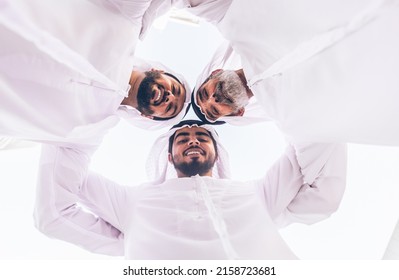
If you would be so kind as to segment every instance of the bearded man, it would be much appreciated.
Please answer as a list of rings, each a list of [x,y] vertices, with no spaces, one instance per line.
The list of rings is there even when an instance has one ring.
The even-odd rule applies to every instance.
[[[336,210],[344,192],[346,167],[346,150],[344,145],[334,144],[311,144],[294,147],[289,145],[287,150],[261,179],[242,182],[230,179],[227,154],[212,126],[196,121],[184,121],[163,135],[155,142],[153,151],[150,155],[153,171],[152,181],[138,186],[122,186],[88,170],[91,151],[83,147],[67,148],[60,146],[45,146],[42,153],[35,218],[38,229],[47,235],[73,243],[93,252],[114,255],[123,255],[129,259],[296,259],[295,255],[280,236],[277,228],[296,222],[310,224],[326,218]]]

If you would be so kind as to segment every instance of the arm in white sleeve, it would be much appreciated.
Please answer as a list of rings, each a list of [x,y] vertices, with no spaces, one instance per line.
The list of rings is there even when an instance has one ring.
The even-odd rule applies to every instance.
[[[90,0],[95,4],[104,6],[105,8],[109,8],[109,6],[112,8],[116,8],[122,15],[128,18],[131,22],[140,24],[143,16],[147,10],[150,5],[154,0]]]
[[[35,219],[36,227],[46,235],[72,243],[92,252],[110,255],[124,255],[123,228],[123,214],[121,210],[125,208],[126,189],[96,174],[88,174],[88,164],[91,157],[82,150],[47,145],[43,145],[39,173],[35,210]],[[82,201],[89,203],[92,210],[96,211],[96,215],[86,210],[78,204]]]
[[[164,15],[173,7],[180,9],[184,9],[195,16],[197,16],[211,23],[216,24],[223,18],[232,1],[233,0],[222,0],[224,1],[216,0],[152,0],[150,4],[142,17],[142,27],[140,35],[140,40],[144,39],[145,35],[156,18]],[[123,10],[134,10],[135,1],[129,1],[123,4]],[[129,12],[128,14],[132,14],[137,19],[140,14],[136,12],[134,13]],[[121,2],[118,0],[111,0],[117,2]],[[129,15],[128,18],[134,18],[130,15]],[[144,8],[144,5],[140,6]],[[118,9],[122,11],[122,8]]]
[[[262,192],[265,198],[267,206],[272,217],[277,224],[282,226],[295,222],[310,224],[326,218],[336,211],[342,199],[346,183],[346,145],[340,144],[304,144],[302,145],[296,145],[295,149],[291,146],[288,147],[284,155],[273,165],[264,178],[262,184]]]
[[[217,24],[223,18],[231,4],[232,0],[222,0],[224,1],[216,0],[188,0],[189,5],[190,6],[186,7],[187,11],[194,15],[199,17],[213,24]]]

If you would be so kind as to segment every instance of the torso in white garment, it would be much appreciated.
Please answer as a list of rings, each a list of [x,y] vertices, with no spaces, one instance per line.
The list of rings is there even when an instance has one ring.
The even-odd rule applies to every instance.
[[[141,22],[134,24],[111,9],[101,6],[101,1],[94,3],[86,1],[63,1],[55,3],[47,1],[18,1],[2,6],[0,26],[2,37],[7,39],[6,43],[2,44],[0,56],[1,119],[0,124],[0,134],[33,140],[79,143],[92,143],[101,138],[101,134],[118,122],[116,112],[128,89],[128,84],[133,62],[133,54],[140,30]]]
[[[70,143],[96,143],[107,130],[118,122],[120,116],[130,119],[133,124],[147,128],[156,128],[162,126],[171,126],[170,122],[153,121],[142,117],[136,109],[119,106],[128,91],[131,72],[135,64],[139,70],[148,70],[154,68],[170,70],[155,64],[138,62],[133,55],[142,27],[142,17],[152,1],[95,0],[91,1],[11,1],[0,8],[0,33],[2,38],[8,38],[0,47],[0,134],[14,137],[40,141],[52,141]],[[151,24],[150,18],[146,24]]]
[[[95,0],[43,1],[23,1],[17,0],[12,3],[23,17],[54,38],[60,41],[89,62],[97,70],[122,88],[126,88],[132,66],[132,58],[141,28],[141,19],[151,1],[141,1],[142,3],[135,1],[105,0]],[[135,13],[130,13],[129,6],[133,6]]]
[[[230,259],[234,258],[247,259],[292,259],[296,258],[279,234],[276,226],[269,215],[260,186],[250,182],[246,183],[195,176],[190,178],[171,179],[160,185],[146,185],[137,190],[128,192],[126,205],[132,205],[121,224],[127,226],[124,231],[126,257],[130,259]]]
[[[243,182],[207,177],[173,178],[160,183],[148,183],[137,186],[122,186],[95,173],[87,172],[91,152],[85,148],[84,150],[44,145],[41,159],[35,209],[36,227],[47,235],[73,243],[93,252],[124,256],[133,259],[291,259],[296,257],[278,234],[278,228],[296,222],[310,224],[325,219],[336,210],[341,200],[345,188],[346,160],[346,149],[344,145],[328,144],[307,144],[295,148],[289,146],[286,151],[261,179]],[[82,209],[82,204],[91,211]]]
[[[397,35],[399,23],[399,12],[397,1],[322,1],[311,0],[297,1],[249,1],[235,0],[228,9],[225,16],[218,25],[219,30],[230,42],[236,52],[241,56],[243,68],[252,90],[270,117],[275,120],[291,142],[312,141],[330,142],[334,141],[394,145],[399,145],[399,109],[399,85],[397,77],[399,70],[399,40]],[[368,10],[368,16],[359,26],[350,31],[351,26],[355,26],[356,17],[373,5],[378,8]],[[344,35],[335,41],[333,34],[321,38],[330,31],[341,27]],[[320,43],[326,47],[315,51]],[[269,70],[263,78],[257,75]]]

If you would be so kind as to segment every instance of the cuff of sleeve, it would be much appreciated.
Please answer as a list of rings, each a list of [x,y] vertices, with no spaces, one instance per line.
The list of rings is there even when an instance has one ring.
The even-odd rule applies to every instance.
[[[337,146],[342,144],[318,143],[319,144],[311,143],[300,143],[294,145],[295,152],[302,174],[304,178],[304,182],[311,185],[319,175],[321,171],[330,157],[332,153]]]

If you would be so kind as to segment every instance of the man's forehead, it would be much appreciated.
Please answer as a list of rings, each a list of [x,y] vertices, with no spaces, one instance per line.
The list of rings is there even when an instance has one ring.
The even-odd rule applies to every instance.
[[[180,135],[194,134],[198,134],[198,133],[202,134],[206,134],[206,135],[210,136],[211,134],[208,130],[202,127],[194,126],[190,127],[185,127],[180,129],[176,131],[176,137]]]
[[[161,76],[154,79],[154,83],[157,84],[161,84],[165,82],[168,82],[172,79],[167,76],[164,76],[162,73]]]
[[[207,87],[207,88],[216,86],[218,84],[219,80],[219,79],[212,77],[210,77],[209,80],[205,81],[200,88],[202,88]]]
[[[173,80],[179,83],[180,84],[182,84],[180,80],[174,75],[170,73],[166,72],[165,72],[163,73],[162,73],[164,77],[168,77],[168,78]]]
[[[169,73],[163,72],[164,73],[159,73],[160,75],[159,77],[155,78],[155,82],[157,83],[170,82],[176,82],[180,84],[182,83],[173,75]]]

